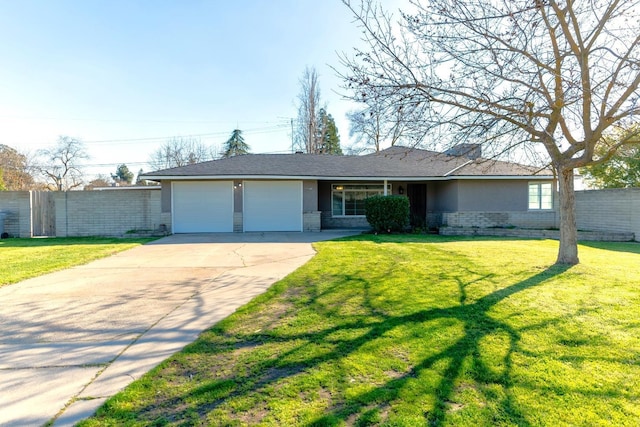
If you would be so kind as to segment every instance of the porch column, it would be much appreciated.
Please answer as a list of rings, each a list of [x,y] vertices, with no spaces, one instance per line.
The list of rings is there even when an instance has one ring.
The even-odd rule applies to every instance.
[[[387,179],[384,179],[384,191],[383,189],[384,193],[383,192],[384,196],[387,196],[388,195],[387,184]]]

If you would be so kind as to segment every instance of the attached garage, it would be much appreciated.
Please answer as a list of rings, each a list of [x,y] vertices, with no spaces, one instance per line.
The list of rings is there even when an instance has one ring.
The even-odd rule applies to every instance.
[[[173,181],[172,186],[173,233],[233,232],[233,181]]]
[[[243,215],[244,231],[302,231],[303,221],[302,181],[244,181],[243,186]]]

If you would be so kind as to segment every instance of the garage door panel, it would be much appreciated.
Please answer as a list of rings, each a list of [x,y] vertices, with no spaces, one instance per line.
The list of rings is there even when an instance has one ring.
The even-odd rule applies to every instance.
[[[233,232],[233,183],[229,181],[216,181],[214,182],[174,182],[172,187],[173,213],[173,232],[178,233],[221,232]]]
[[[244,202],[243,200],[244,211],[243,215],[244,231],[302,231],[302,181],[246,181],[243,186]]]

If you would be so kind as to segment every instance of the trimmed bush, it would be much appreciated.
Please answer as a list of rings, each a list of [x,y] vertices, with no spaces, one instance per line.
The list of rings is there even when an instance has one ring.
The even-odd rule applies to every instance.
[[[365,208],[367,220],[375,232],[397,232],[404,231],[408,224],[410,211],[408,198],[403,196],[395,196],[391,195],[387,196],[378,195],[365,199]]]

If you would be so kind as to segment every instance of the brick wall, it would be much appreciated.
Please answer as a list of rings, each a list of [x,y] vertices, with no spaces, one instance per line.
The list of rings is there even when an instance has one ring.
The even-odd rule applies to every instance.
[[[11,236],[18,237],[32,237],[31,208],[31,195],[29,191],[0,191],[0,212],[5,212],[4,231]]]
[[[640,188],[632,188],[628,189],[611,189],[582,191],[576,192],[576,203],[577,225],[579,230],[629,232],[635,233],[635,240],[640,242]]]
[[[243,212],[234,212],[233,217],[233,231],[236,232],[243,232]]]
[[[55,194],[56,235],[61,237],[66,236],[121,236],[133,230],[157,230],[161,225],[160,191],[156,189],[136,189],[134,190],[85,191],[60,192]]]
[[[365,217],[333,217],[330,211],[321,211],[321,225],[322,229],[338,229],[361,228],[370,228],[369,224]]]
[[[310,211],[303,213],[303,231],[308,232],[321,232],[321,211]]]
[[[481,228],[502,227],[536,228],[540,229],[549,228],[553,228],[558,226],[558,216],[556,211],[520,211],[498,212],[468,211],[466,212],[448,212],[442,213],[442,225],[452,227],[477,227]]]

